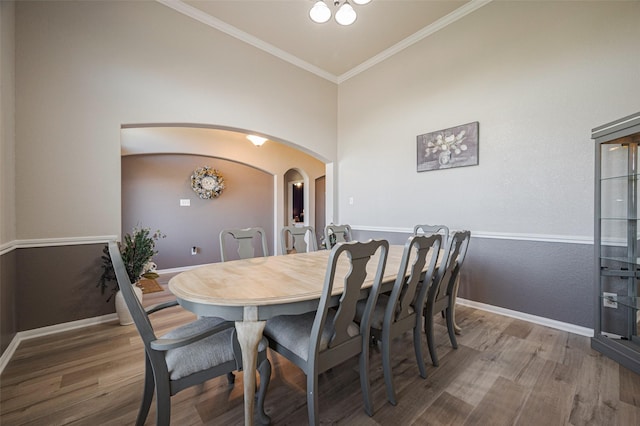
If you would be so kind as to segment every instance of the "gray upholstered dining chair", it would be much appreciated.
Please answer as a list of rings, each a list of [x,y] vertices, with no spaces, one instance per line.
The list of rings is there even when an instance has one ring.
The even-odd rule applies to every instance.
[[[447,259],[443,259],[436,275],[431,285],[428,290],[424,313],[425,327],[425,331],[429,350],[433,365],[438,367],[438,360],[435,348],[434,328],[433,316],[438,313],[444,312],[446,320],[449,338],[454,349],[457,349],[457,341],[455,335],[454,322],[455,296],[457,292],[457,279],[465,258],[470,238],[470,231],[457,231],[451,234],[448,244],[445,250],[448,254]]]
[[[238,229],[227,229],[222,231],[219,235],[221,258],[223,262],[230,260],[229,253],[227,249],[227,244],[234,239],[237,244],[237,253],[240,259],[244,259],[256,257],[254,245],[254,240],[257,239],[261,247],[263,257],[267,257],[269,254],[265,230],[257,226],[252,228]]]
[[[414,350],[420,376],[426,379],[426,372],[421,342],[423,318],[423,309],[427,292],[427,286],[419,285],[420,281],[431,282],[435,269],[441,246],[442,236],[438,234],[433,234],[429,236],[410,236],[405,245],[399,270],[391,294],[381,294],[372,314],[371,325],[371,333],[382,343],[382,352],[383,368],[387,397],[391,405],[396,405],[396,396],[392,375],[390,349],[392,340],[410,330],[413,334]],[[357,306],[357,316],[358,320],[364,312],[365,304],[361,300]]]
[[[313,226],[284,226],[281,231],[281,253],[285,255],[292,253],[301,253],[313,251],[318,251],[317,242],[315,232]],[[292,245],[288,245],[290,241]]]
[[[419,224],[414,226],[413,235],[422,235],[420,234],[428,235],[437,233],[443,235],[442,247],[445,247],[447,244],[450,231],[446,225],[433,225]]]
[[[347,224],[343,225],[339,225],[329,224],[324,228],[325,245],[327,249],[331,249],[335,244],[342,242],[347,242],[352,241],[352,231],[350,225]]]
[[[242,360],[240,347],[236,337],[234,323],[217,318],[203,317],[195,321],[179,327],[160,337],[156,337],[148,315],[166,308],[178,305],[175,300],[144,309],[134,292],[119,250],[116,241],[111,241],[108,246],[118,285],[144,344],[145,352],[145,375],[143,396],[136,422],[140,426],[144,424],[148,415],[154,393],[156,394],[156,425],[169,425],[171,413],[171,396],[189,387],[200,384],[208,380],[242,368]],[[271,366],[266,354],[267,344],[265,337],[259,344],[257,361],[260,380],[257,405],[257,417],[261,423],[269,424],[270,420],[264,411],[264,401],[270,378]]]
[[[307,399],[309,424],[313,426],[319,424],[318,391],[318,378],[319,374],[359,354],[359,366],[361,387],[365,410],[368,415],[373,415],[373,406],[370,392],[369,375],[369,339],[371,315],[377,300],[388,253],[388,241],[371,241],[365,242],[339,243],[331,250],[321,297],[316,311],[300,315],[284,315],[275,317],[267,321],[264,333],[269,339],[270,348],[287,358],[305,372],[307,379]],[[367,280],[367,265],[370,261],[376,272],[371,284],[360,327],[354,321],[356,307],[363,285]],[[345,286],[337,308],[330,309],[334,281]]]
[[[435,225],[419,224],[414,226],[414,230],[413,235],[429,235],[435,233],[441,234],[443,239],[441,247],[443,248],[448,247],[448,241],[450,232],[449,228],[445,225]],[[456,325],[454,316],[454,330],[456,334],[460,334],[460,328]],[[446,262],[448,255],[447,251],[445,258],[440,260]],[[444,310],[442,313],[444,319]],[[453,303],[455,304],[455,299]]]

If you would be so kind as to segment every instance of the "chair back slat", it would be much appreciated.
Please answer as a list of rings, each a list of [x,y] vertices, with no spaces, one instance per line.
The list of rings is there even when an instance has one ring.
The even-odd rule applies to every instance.
[[[315,232],[313,226],[287,226],[282,228],[281,233],[281,254],[299,253],[317,251],[317,242]],[[291,240],[291,245],[288,244]]]
[[[269,255],[265,231],[259,227],[252,227],[254,228],[236,229],[229,229],[221,231],[219,238],[220,240],[220,244],[221,260],[224,262],[230,260],[230,259],[227,249],[227,241],[229,237],[236,241],[237,245],[237,253],[240,259],[246,259],[256,257],[254,245],[254,240],[257,238],[260,243],[263,257],[267,257]]]
[[[321,338],[321,330],[324,330],[329,304],[340,262],[348,262],[349,270],[344,275],[344,289],[332,324],[329,325],[331,337],[329,343],[329,348],[333,348],[355,338],[362,339],[368,339],[372,311],[378,296],[388,253],[388,242],[383,240],[362,242],[339,243],[333,248],[329,257],[324,286],[318,309],[311,332],[312,339],[310,353],[316,352]],[[376,271],[367,301],[367,306],[361,323],[359,335],[355,337],[349,334],[348,329],[353,323],[356,311],[356,306],[363,285],[367,278],[367,266],[372,259],[377,259]]]
[[[467,251],[470,235],[470,231],[456,231],[450,236],[446,252],[448,253],[446,261],[443,260],[433,283],[429,291],[428,298],[437,301],[446,298],[450,294]]]
[[[419,282],[431,283],[442,242],[442,236],[438,234],[428,235],[419,235],[410,237],[405,245],[401,264],[385,315],[389,322],[395,322],[412,315],[422,309],[426,295],[426,286],[419,286]],[[428,267],[424,269],[428,261]],[[409,274],[406,273],[409,268]],[[417,291],[419,287],[421,291]]]
[[[441,247],[443,248],[447,246],[450,232],[449,228],[445,225],[435,225],[419,224],[414,226],[414,230],[413,235],[419,235],[423,234],[427,235],[434,234],[441,234],[443,238]]]

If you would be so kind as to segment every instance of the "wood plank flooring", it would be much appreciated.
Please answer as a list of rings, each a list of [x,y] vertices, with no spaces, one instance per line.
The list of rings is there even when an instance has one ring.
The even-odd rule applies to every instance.
[[[588,338],[465,307],[458,307],[457,320],[463,330],[457,351],[451,348],[445,328],[439,317],[437,327],[440,367],[427,364],[428,379],[419,378],[414,358],[410,333],[396,340],[392,349],[394,374],[398,403],[395,407],[386,402],[380,352],[375,346],[371,352],[372,386],[375,414],[370,418],[363,412],[356,358],[322,375],[319,387],[321,424],[373,425],[640,425],[640,376],[591,350]],[[107,324],[30,340],[22,343],[0,378],[0,425],[113,425],[134,424],[143,387],[143,347],[134,326]],[[243,423],[242,373],[238,373],[235,385],[228,385],[225,376],[179,393],[172,400],[172,425],[239,425]],[[265,406],[273,425],[301,425],[307,423],[305,377],[298,369],[283,358],[272,352],[273,374]],[[161,334],[195,317],[177,306],[153,317],[154,328]],[[154,304],[171,297],[168,291],[145,295],[145,304]],[[155,409],[153,405],[147,424],[155,424]],[[423,336],[423,347],[427,355],[426,340]]]

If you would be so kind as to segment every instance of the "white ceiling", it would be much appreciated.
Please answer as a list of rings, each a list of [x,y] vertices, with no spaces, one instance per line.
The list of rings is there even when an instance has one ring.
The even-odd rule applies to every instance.
[[[359,17],[353,25],[346,27],[338,25],[333,19],[324,24],[317,24],[309,19],[308,13],[315,0],[156,0],[161,3],[191,17],[240,39],[329,80],[339,83],[482,6],[491,0],[374,0],[363,6],[353,5]]]

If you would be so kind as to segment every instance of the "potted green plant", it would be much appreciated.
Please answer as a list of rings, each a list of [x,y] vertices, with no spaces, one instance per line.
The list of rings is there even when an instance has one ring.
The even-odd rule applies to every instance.
[[[134,287],[134,291],[140,300],[142,300],[142,290],[136,285],[141,278],[155,279],[159,276],[156,271],[156,265],[153,261],[153,256],[158,253],[155,247],[156,240],[167,237],[158,230],[153,233],[146,227],[135,227],[132,232],[125,235],[122,243],[118,244],[123,261],[130,280]],[[132,324],[132,320],[118,286],[114,270],[108,250],[108,245],[103,248],[102,263],[102,274],[97,285],[101,290],[102,294],[109,293],[107,303],[115,294],[116,311],[122,325]]]

